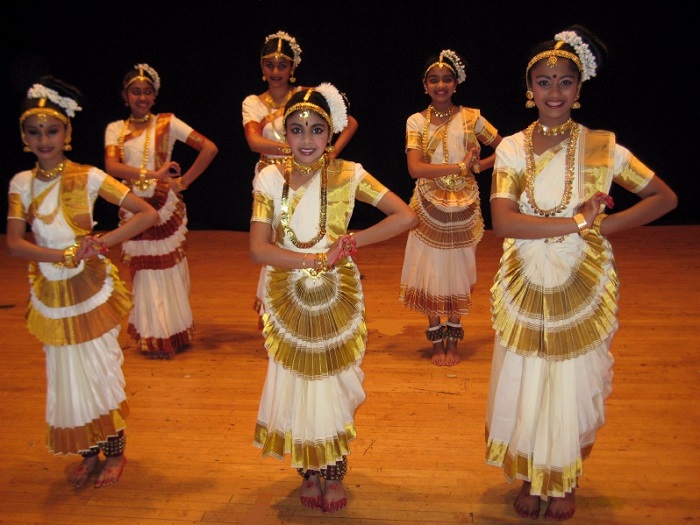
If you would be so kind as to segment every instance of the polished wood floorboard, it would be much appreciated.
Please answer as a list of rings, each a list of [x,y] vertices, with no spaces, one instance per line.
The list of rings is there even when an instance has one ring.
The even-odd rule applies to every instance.
[[[120,481],[111,487],[72,489],[65,480],[65,471],[79,459],[49,455],[45,445],[45,374],[42,347],[25,329],[23,315],[28,293],[25,262],[0,256],[0,524],[126,524],[130,525],[239,524],[243,525],[302,524],[406,525],[484,523],[532,523],[516,516],[511,506],[520,484],[507,485],[500,471],[484,463],[484,416],[492,346],[488,289],[498,263],[500,243],[488,230],[478,250],[478,277],[472,313],[463,320],[466,336],[460,347],[464,361],[452,368],[431,365],[424,317],[402,308],[397,297],[405,236],[361,250],[356,258],[364,278],[369,332],[368,350],[363,366],[367,399],[357,412],[358,438],[353,442],[346,484],[350,505],[336,514],[325,515],[301,507],[297,496],[300,479],[288,462],[262,457],[251,441],[267,361],[252,305],[259,269],[248,260],[247,232],[193,231],[189,233],[189,257],[192,279],[191,300],[198,329],[192,347],[171,361],[153,361],[140,356],[122,330],[128,398],[131,409],[127,433],[127,464]],[[698,365],[700,305],[700,226],[647,226],[612,238],[621,280],[620,328],[613,345],[615,360],[613,391],[607,405],[607,421],[584,468],[573,524],[672,524],[700,522],[700,408],[700,369]]]

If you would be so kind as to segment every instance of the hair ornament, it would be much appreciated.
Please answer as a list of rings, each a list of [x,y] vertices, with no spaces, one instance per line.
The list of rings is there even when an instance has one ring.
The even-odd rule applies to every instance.
[[[588,44],[584,42],[582,38],[574,31],[564,31],[555,35],[555,40],[566,43],[573,48],[581,63],[581,68],[582,82],[596,76],[597,64],[595,57],[591,51]]]
[[[302,52],[301,48],[294,37],[283,31],[278,31],[278,32],[267,36],[265,39],[265,44],[271,40],[276,39],[282,39],[288,42],[294,54],[293,58],[290,57],[294,64],[295,68],[300,64],[301,60],[300,56]]]
[[[334,133],[339,133],[344,130],[348,123],[348,117],[345,99],[336,87],[329,83],[322,83],[314,89],[318,92],[325,98],[330,110],[333,130]]]
[[[156,94],[159,90],[161,85],[161,81],[159,76],[155,69],[145,63],[143,63],[134,65],[134,69],[139,69],[139,75],[137,78],[141,80],[145,80],[153,84]],[[143,76],[143,70],[149,74],[150,78]]]
[[[61,97],[58,92],[52,89],[48,88],[41,84],[36,83],[27,91],[27,99],[39,99],[43,98],[49,100],[63,109],[68,117],[74,117],[76,111],[81,111],[82,109],[75,100],[69,97]]]
[[[447,49],[440,52],[439,58],[442,65],[444,57],[450,60],[456,69],[455,73],[457,78],[457,82],[458,84],[462,83],[466,80],[465,67],[461,59],[457,54],[457,53],[449,49]]]

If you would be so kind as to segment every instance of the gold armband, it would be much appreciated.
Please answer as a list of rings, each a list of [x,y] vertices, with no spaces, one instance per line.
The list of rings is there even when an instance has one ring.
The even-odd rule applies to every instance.
[[[588,233],[589,229],[587,225],[587,221],[583,214],[577,213],[573,218],[577,225],[580,235],[583,236]]]

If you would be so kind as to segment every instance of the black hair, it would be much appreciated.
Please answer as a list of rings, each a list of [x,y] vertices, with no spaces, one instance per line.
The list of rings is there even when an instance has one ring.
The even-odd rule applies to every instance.
[[[573,31],[587,44],[596,61],[596,69],[599,70],[604,65],[608,52],[607,47],[603,41],[586,27],[580,24],[576,24],[568,27],[565,31]],[[555,46],[559,41],[551,39],[540,43],[533,48],[528,58],[528,62],[538,54],[546,51],[553,50]],[[565,43],[559,48],[570,52],[576,54],[576,50],[567,43]],[[528,77],[525,81],[530,82],[531,68],[527,73]]]
[[[294,93],[285,106],[284,115],[284,125],[286,126],[287,110],[296,104],[303,102],[305,97],[310,90],[311,92],[306,102],[317,106],[324,111],[332,119],[329,105],[324,96],[313,88],[306,88]]]
[[[290,43],[287,39],[279,37],[275,37],[267,41],[262,47],[260,56],[263,57],[276,53],[281,40],[281,53],[285,55],[290,58],[293,65],[294,65],[294,60],[295,54],[292,48]]]
[[[45,75],[38,79],[34,84],[40,84],[49,89],[56,91],[62,97],[66,97],[75,100],[78,105],[82,105],[83,94],[74,86],[67,82],[50,75]],[[26,111],[33,108],[39,107],[40,98],[29,98],[25,97],[20,106],[20,116]],[[68,117],[66,109],[53,102],[49,99],[45,99],[43,107],[51,108]]]

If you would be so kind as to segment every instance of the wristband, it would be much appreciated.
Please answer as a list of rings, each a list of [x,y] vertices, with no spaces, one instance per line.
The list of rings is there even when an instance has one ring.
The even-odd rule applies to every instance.
[[[602,234],[600,230],[601,224],[606,217],[608,217],[608,215],[604,213],[599,213],[596,217],[593,222],[592,227],[591,229],[597,234],[601,236],[602,236]]]
[[[587,225],[587,221],[583,214],[577,213],[573,218],[577,225],[580,235],[583,236],[588,233],[589,229]]]

